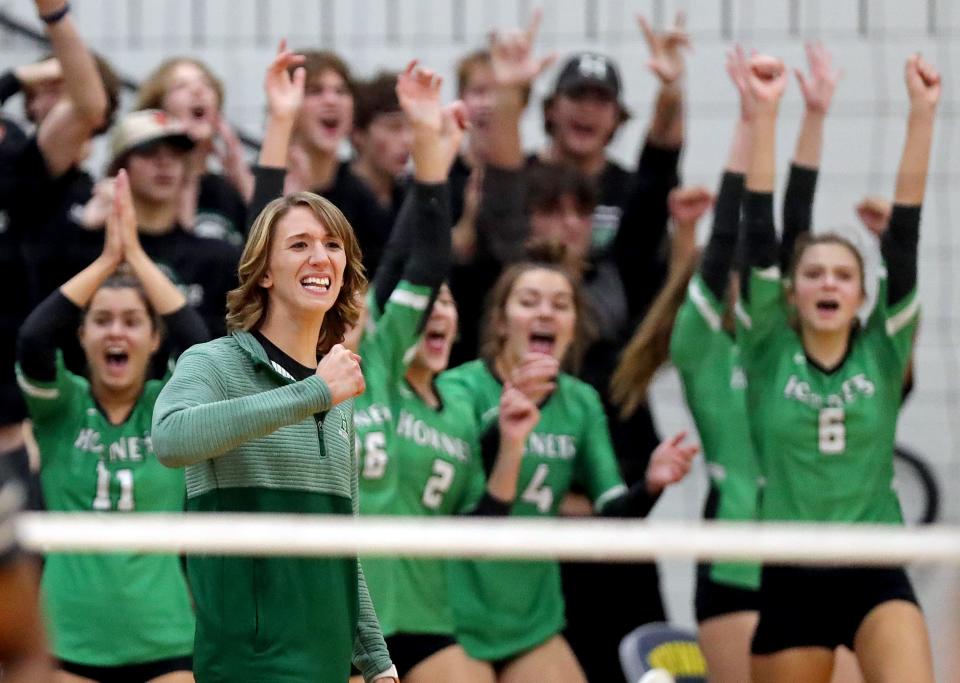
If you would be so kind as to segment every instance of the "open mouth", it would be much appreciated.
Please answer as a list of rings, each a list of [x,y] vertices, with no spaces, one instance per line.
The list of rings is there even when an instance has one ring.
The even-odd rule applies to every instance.
[[[446,333],[440,330],[427,330],[424,337],[426,349],[433,353],[441,353],[445,351],[448,337]]]
[[[129,354],[125,351],[117,349],[108,349],[105,354],[106,365],[109,371],[113,373],[121,373],[127,368],[129,361]]]
[[[321,126],[325,132],[331,135],[336,134],[340,128],[340,121],[339,117],[325,117],[320,119]]]
[[[552,355],[555,347],[556,335],[552,333],[539,332],[535,332],[530,335],[528,349],[532,352],[548,354]]]
[[[825,312],[833,312],[838,311],[840,307],[839,302],[832,300],[821,300],[816,303],[816,307],[818,311]]]
[[[300,282],[302,287],[308,291],[319,294],[323,294],[329,291],[331,286],[331,278],[328,276],[313,276],[304,278]]]
[[[203,120],[206,116],[208,112],[206,107],[199,105],[191,108],[191,113],[192,117],[196,120]]]

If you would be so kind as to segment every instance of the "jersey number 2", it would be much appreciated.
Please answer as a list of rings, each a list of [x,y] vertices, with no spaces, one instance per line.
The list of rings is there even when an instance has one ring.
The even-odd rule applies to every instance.
[[[422,496],[422,501],[425,506],[431,509],[438,509],[442,503],[443,497],[453,483],[455,472],[454,466],[445,460],[437,459],[433,463],[433,473],[426,483]]]
[[[112,509],[110,493],[111,472],[101,460],[97,462],[97,481],[96,496],[93,501],[93,509],[100,511]],[[129,469],[120,469],[114,473],[120,486],[120,495],[115,508],[119,511],[131,511],[135,509],[134,500],[134,484],[133,471]]]
[[[819,449],[822,454],[832,455],[843,453],[845,449],[845,416],[843,408],[837,407],[828,407],[820,410],[819,417]]]

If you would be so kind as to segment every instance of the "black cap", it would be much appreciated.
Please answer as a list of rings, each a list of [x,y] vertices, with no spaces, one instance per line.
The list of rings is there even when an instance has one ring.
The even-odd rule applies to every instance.
[[[557,94],[565,93],[584,88],[597,88],[607,91],[612,98],[619,101],[621,89],[621,80],[618,70],[613,61],[603,55],[589,52],[583,52],[572,56],[563,66],[556,82],[555,90]]]

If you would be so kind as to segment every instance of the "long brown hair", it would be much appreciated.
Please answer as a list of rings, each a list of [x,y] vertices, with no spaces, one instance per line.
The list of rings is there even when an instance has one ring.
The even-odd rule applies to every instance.
[[[646,401],[648,388],[657,371],[669,358],[670,341],[677,314],[685,299],[687,287],[698,263],[698,258],[689,258],[679,267],[671,271],[666,282],[623,351],[619,362],[611,378],[610,391],[612,402],[619,407],[621,419],[627,419]]]
[[[310,192],[298,192],[271,201],[255,220],[242,253],[238,270],[239,286],[227,294],[227,326],[230,331],[256,329],[262,322],[269,303],[268,291],[259,284],[269,265],[269,258],[277,224],[292,208],[301,206],[310,210],[321,224],[342,243],[347,260],[341,289],[333,307],[326,313],[317,345],[318,355],[323,355],[335,344],[342,342],[347,329],[356,323],[361,312],[357,301],[367,284],[361,259],[360,247],[351,226],[340,210],[328,200]]]
[[[529,243],[526,248],[527,256],[525,260],[511,265],[505,269],[487,295],[480,347],[480,356],[491,363],[505,347],[506,335],[500,332],[504,326],[507,301],[518,279],[524,274],[533,270],[548,270],[560,273],[567,279],[571,286],[576,319],[573,338],[570,346],[561,362],[563,370],[576,375],[579,370],[585,351],[596,338],[596,328],[592,311],[587,304],[578,280],[565,265],[568,261],[565,244],[552,240],[542,240]]]
[[[219,108],[222,109],[224,104],[225,92],[222,81],[213,73],[209,67],[199,60],[188,57],[174,57],[164,61],[143,81],[138,91],[138,97],[135,109],[163,109],[162,102],[170,88],[170,78],[176,67],[182,64],[191,64],[201,71],[216,93]]]

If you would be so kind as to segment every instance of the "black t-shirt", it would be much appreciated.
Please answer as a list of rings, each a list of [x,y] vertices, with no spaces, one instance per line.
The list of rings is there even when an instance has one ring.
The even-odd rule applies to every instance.
[[[99,254],[102,238],[85,231],[79,223],[83,207],[92,194],[93,180],[84,170],[74,167],[56,179],[51,176],[38,146],[35,135],[23,143],[7,161],[13,181],[7,205],[7,226],[2,239],[11,270],[3,272],[5,321],[1,324],[14,332],[2,331],[3,340],[0,344],[0,423],[19,421],[27,414],[15,383],[14,366],[16,334],[25,315],[48,294],[57,288]],[[79,350],[75,333],[70,343]]]
[[[184,293],[189,304],[195,307],[214,338],[226,334],[226,294],[238,285],[237,270],[241,249],[221,240],[199,237],[176,226],[172,231],[161,235],[140,234],[140,241],[146,253]]]
[[[332,185],[325,189],[313,190],[328,199],[338,207],[350,223],[357,237],[363,253],[363,261],[368,279],[372,277],[381,259],[387,241],[406,192],[406,184],[401,182],[395,183],[392,202],[389,207],[382,206],[363,180],[353,173],[348,162],[341,162]]]
[[[197,210],[192,232],[199,237],[223,240],[234,246],[242,248],[246,239],[247,208],[242,196],[229,180],[223,175],[207,173],[200,177]]]

